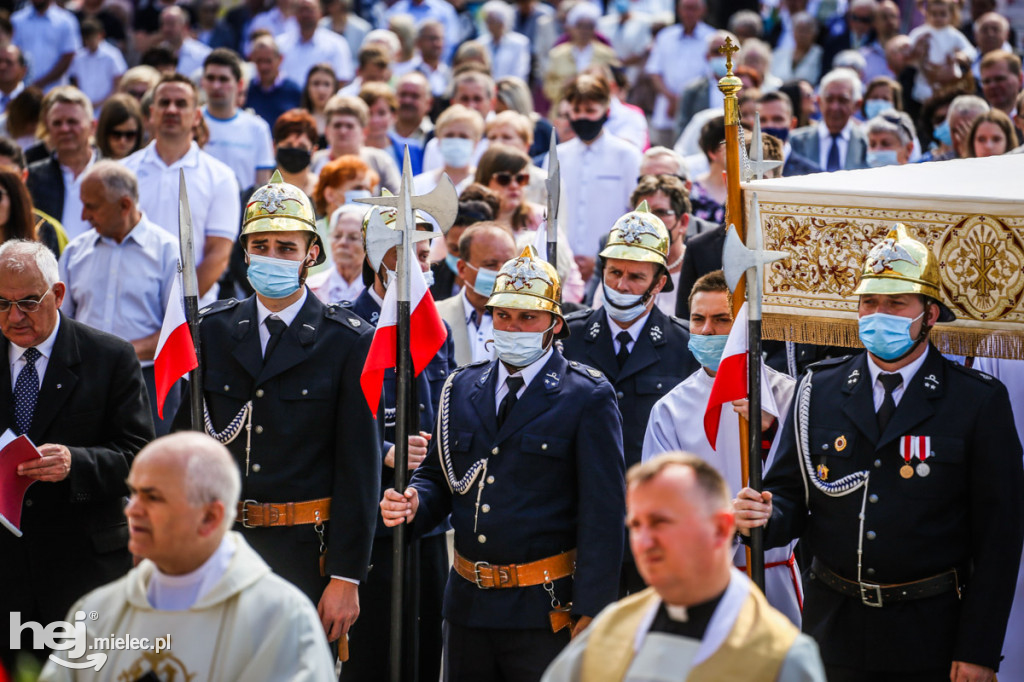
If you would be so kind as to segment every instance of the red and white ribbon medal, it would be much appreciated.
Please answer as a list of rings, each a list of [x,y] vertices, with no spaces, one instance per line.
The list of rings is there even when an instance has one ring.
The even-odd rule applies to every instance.
[[[911,465],[911,461],[914,455],[913,454],[914,449],[913,444],[916,439],[912,436],[903,436],[900,440],[900,454],[906,463],[899,470],[900,476],[906,479],[910,479],[914,474],[914,469]]]
[[[925,461],[931,456],[930,443],[930,436],[903,436],[900,441],[900,454],[905,463],[900,469],[899,474],[906,479],[911,478],[915,472],[924,478],[930,474],[930,466]],[[910,463],[915,459],[919,461],[915,468]]]
[[[925,461],[931,456],[930,443],[930,437],[924,436],[913,437],[917,445],[916,457],[920,460],[916,467],[916,473],[924,478],[930,474],[930,466]]]

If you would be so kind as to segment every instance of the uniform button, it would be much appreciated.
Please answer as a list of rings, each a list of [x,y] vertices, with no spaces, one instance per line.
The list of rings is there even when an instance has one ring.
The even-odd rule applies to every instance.
[[[662,387],[662,383],[658,383],[656,386],[657,389],[661,389]]]
[[[869,540],[874,540],[876,537],[876,533],[873,531],[868,531],[866,534],[866,538]]]
[[[499,454],[499,446],[498,448],[497,446],[493,448],[491,452],[492,455],[496,455]]]
[[[486,541],[486,537],[484,534],[480,534],[477,539],[479,543],[485,543]]]
[[[33,500],[31,499],[27,499],[24,501],[24,505],[27,507],[31,507],[33,504]]]
[[[425,406],[424,404],[420,404],[419,406],[420,412],[425,411]]]
[[[876,572],[875,573],[875,569],[871,568],[867,568],[866,571],[867,574],[871,576],[874,576]]]
[[[869,502],[873,503],[877,503],[879,497],[875,494],[870,494],[868,500],[869,498]]]
[[[262,389],[257,389],[255,393],[256,397],[261,399],[264,395],[264,390]]]
[[[622,391],[618,391],[616,394],[617,398],[620,399],[624,398],[624,394]]]
[[[489,504],[486,504],[482,505],[482,510],[484,513],[488,513],[490,511],[490,507]]]
[[[224,391],[228,391],[230,390],[230,386],[228,385],[224,385],[223,388]]]
[[[441,376],[446,376],[447,373],[446,370],[441,370],[440,373]]]
[[[258,434],[262,434],[263,430],[263,428],[261,425],[257,425],[255,428],[255,432]]]
[[[302,389],[301,394],[302,396],[308,395],[308,390],[306,389]]]
[[[548,448],[548,444],[546,443],[544,443],[541,445],[541,449],[546,451]]]
[[[486,482],[488,484],[493,484],[495,480],[494,476],[493,475],[487,477]]]
[[[828,450],[829,448],[828,444],[823,444],[822,446],[822,450]]]
[[[251,466],[253,472],[259,472],[261,469],[261,465],[257,463],[253,463]]]
[[[873,463],[875,468],[881,468],[882,465],[881,460],[877,459]]]

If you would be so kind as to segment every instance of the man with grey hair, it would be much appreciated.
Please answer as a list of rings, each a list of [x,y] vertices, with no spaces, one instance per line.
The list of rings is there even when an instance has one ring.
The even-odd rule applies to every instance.
[[[0,247],[0,355],[8,361],[0,363],[0,431],[26,435],[37,447],[40,455],[17,466],[17,478],[35,481],[25,494],[21,508],[21,536],[0,531],[0,611],[19,615],[20,623],[34,621],[45,624],[62,619],[73,602],[87,591],[121,575],[132,566],[127,547],[128,532],[122,512],[126,476],[133,457],[154,435],[140,364],[130,344],[60,314],[67,287],[59,279],[57,260],[45,244],[11,239]],[[46,651],[27,625],[13,632],[15,646],[11,646],[10,620],[0,625],[0,660],[9,668],[19,648],[45,658]]]
[[[96,613],[97,618],[84,623],[90,655],[106,654],[102,671],[65,667],[76,662],[75,650],[58,652],[62,665],[49,661],[40,679],[46,681],[184,679],[264,681],[291,680],[326,682],[335,678],[332,658],[314,607],[301,591],[274,573],[238,532],[229,532],[236,515],[241,485],[238,469],[226,447],[204,434],[184,432],[157,439],[137,455],[127,480],[131,496],[124,513],[128,519],[131,553],[143,560],[125,576],[90,593],[73,606],[66,618],[74,622],[76,612]],[[107,636],[114,633],[147,641],[142,651],[116,648]]]
[[[83,219],[93,228],[74,239],[65,247],[60,260],[60,276],[67,289],[64,311],[67,316],[130,342],[142,366],[157,436],[167,434],[180,399],[177,385],[172,389],[164,406],[165,421],[157,412],[153,361],[179,258],[178,240],[166,230],[148,220],[138,206],[138,185],[135,174],[123,165],[110,160],[96,162],[84,175],[80,186]]]
[[[948,153],[934,158],[935,161],[957,158],[964,158],[968,156],[966,145],[972,125],[975,119],[990,110],[989,104],[981,97],[974,95],[960,95],[951,102],[947,110],[946,121],[952,140],[952,148]]]
[[[822,113],[822,120],[816,124],[794,130],[788,140],[793,151],[817,163],[822,170],[829,172],[865,168],[866,164],[867,140],[860,126],[853,118],[853,114],[860,108],[862,95],[862,83],[855,72],[846,68],[839,68],[831,71],[822,78],[819,89],[819,107]]]
[[[514,9],[504,0],[488,0],[481,9],[480,13],[487,30],[477,38],[490,55],[492,66],[491,75],[495,80],[508,76],[514,76],[526,81],[530,76],[531,44],[526,37],[512,30],[514,22]]]

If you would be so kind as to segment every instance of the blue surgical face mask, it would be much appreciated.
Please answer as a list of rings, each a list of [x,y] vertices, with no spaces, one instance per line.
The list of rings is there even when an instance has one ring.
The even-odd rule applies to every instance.
[[[895,109],[891,101],[882,99],[870,99],[865,101],[864,107],[865,117],[869,120],[883,113]]]
[[[691,334],[688,345],[689,350],[701,365],[712,371],[717,371],[728,339],[728,335],[701,335]]]
[[[948,147],[953,145],[949,124],[946,120],[943,123],[933,129],[933,136],[935,140]]]
[[[628,323],[636,319],[646,312],[649,299],[647,293],[634,295],[621,293],[609,287],[602,282],[608,313],[611,318],[617,322]]]
[[[486,297],[490,297],[493,292],[493,290],[498,272],[484,268],[476,268],[467,262],[467,266],[477,272],[475,281],[472,287],[475,292],[480,295]]]
[[[898,155],[896,150],[878,150],[874,151],[868,150],[866,157],[866,161],[869,167],[873,168],[878,167],[898,164]]]
[[[449,253],[445,257],[445,262],[450,271],[457,276],[458,274],[457,264],[460,258]]]
[[[423,278],[425,281],[428,288],[432,287],[434,285],[435,279],[434,271],[431,269],[427,269],[429,270],[423,272]]]
[[[630,11],[630,0],[615,0],[614,5],[615,10],[619,15],[624,14]]]
[[[728,72],[727,67],[727,62],[726,57],[722,56],[711,58],[708,62],[712,72],[716,78],[722,78],[726,76]]]
[[[344,195],[346,204],[354,203],[357,199],[370,198],[372,195],[370,191],[361,189],[348,190]]]
[[[862,316],[859,320],[859,336],[862,343],[869,352],[882,360],[889,361],[899,359],[905,355],[919,342],[910,336],[910,330],[912,323],[923,316],[924,312],[913,319],[901,316],[879,313]]]
[[[493,329],[493,337],[497,358],[507,365],[518,368],[527,367],[541,358],[547,350],[544,340],[545,336],[553,328],[554,322],[550,328],[540,332],[510,332]]]
[[[247,272],[247,278],[254,290],[265,297],[274,299],[285,298],[297,291],[301,285],[299,278],[304,261],[297,261],[280,259],[250,254]]]
[[[441,138],[439,141],[439,150],[443,158],[445,165],[451,168],[465,168],[469,166],[472,160],[475,146],[472,140],[463,138]]]
[[[776,137],[785,143],[788,139],[790,132],[789,128],[766,127],[762,127],[762,132]]]

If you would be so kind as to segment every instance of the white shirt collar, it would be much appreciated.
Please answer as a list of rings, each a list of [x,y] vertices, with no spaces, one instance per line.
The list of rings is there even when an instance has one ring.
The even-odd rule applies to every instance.
[[[467,284],[459,294],[462,299],[466,324],[469,324],[476,310],[472,303],[470,303],[466,295],[466,289],[469,285]],[[490,312],[485,308],[484,316],[490,316]],[[479,326],[480,319],[477,322],[477,326]]]
[[[930,351],[927,340],[923,342],[926,346],[925,352],[921,356],[911,363],[901,368],[893,373],[899,373],[902,377],[904,390],[908,387],[910,382],[917,372],[922,366]],[[872,387],[877,381],[879,376],[883,373],[890,373],[880,368],[872,356],[868,353],[868,366]]]
[[[367,287],[367,291],[371,298],[376,302],[379,307],[383,308],[383,299],[378,294],[375,290],[374,286],[372,285]]]
[[[629,327],[623,329],[613,320],[608,312],[607,306],[605,306],[606,318],[614,340],[620,332],[625,331],[629,333],[634,343],[637,341],[644,326],[649,316],[651,311],[649,310],[643,315],[633,321]]]
[[[62,317],[58,314],[56,323],[50,335],[41,343],[34,348],[48,361],[52,354]],[[27,349],[11,342],[9,344],[9,360],[12,365],[20,359]]]
[[[256,296],[257,313],[259,325],[263,325],[268,317],[272,315],[284,322],[288,327],[292,323],[304,304],[308,295],[308,289],[304,285],[302,288],[302,294],[297,301],[280,311],[276,312],[270,311],[262,302],[258,296]]]
[[[512,376],[519,376],[523,378],[524,382],[523,391],[527,388],[535,377],[540,373],[553,353],[553,343],[541,357],[541,358],[525,368],[521,368]],[[501,389],[510,374],[504,364],[497,360],[498,372],[497,389]]]
[[[837,136],[845,142],[849,141],[851,136],[854,123],[852,115],[851,118]],[[824,121],[823,120],[818,123],[818,129],[820,140],[827,141],[831,140],[832,135]]]

